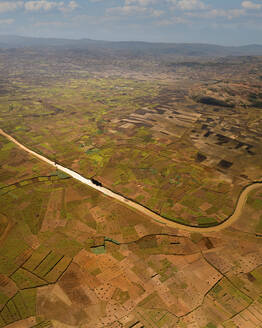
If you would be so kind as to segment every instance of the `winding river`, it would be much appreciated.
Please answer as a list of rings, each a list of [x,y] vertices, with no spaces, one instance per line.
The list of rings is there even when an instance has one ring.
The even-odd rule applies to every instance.
[[[0,129],[0,134],[2,135],[22,149],[33,156],[46,163],[54,167],[86,185],[93,188],[107,196],[113,198],[126,205],[145,215],[149,218],[162,224],[173,228],[186,230],[192,232],[212,232],[219,231],[228,227],[234,223],[240,216],[244,207],[249,193],[254,190],[262,187],[262,181],[258,181],[251,184],[244,188],[238,199],[234,212],[228,219],[214,226],[206,227],[196,227],[178,223],[163,217],[147,208],[129,199],[106,188],[102,186],[98,186],[90,180],[75,172],[54,162],[43,156],[31,150],[19,142],[14,138]]]

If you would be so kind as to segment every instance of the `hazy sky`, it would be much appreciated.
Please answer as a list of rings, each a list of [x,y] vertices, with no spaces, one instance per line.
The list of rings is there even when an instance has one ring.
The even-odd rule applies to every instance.
[[[262,44],[262,0],[243,1],[239,0],[62,0],[14,0],[4,1],[0,0],[0,34],[12,34],[28,36],[78,38],[85,38],[109,40],[133,40],[175,42],[199,42],[232,45],[256,43]]]

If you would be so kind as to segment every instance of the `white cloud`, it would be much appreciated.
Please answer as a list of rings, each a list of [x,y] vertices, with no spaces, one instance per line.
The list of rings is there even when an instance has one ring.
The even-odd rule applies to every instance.
[[[148,6],[148,5],[156,3],[156,0],[125,0],[125,4],[126,6],[134,4],[144,7]]]
[[[199,18],[212,19],[219,17],[224,18],[226,18],[230,20],[237,17],[244,16],[246,13],[247,12],[243,9],[231,9],[227,10],[221,9],[215,9],[211,10],[203,12],[197,12],[199,13],[193,12],[189,12],[185,14],[188,16],[195,17]]]
[[[171,17],[173,18],[158,20],[156,23],[157,26],[166,26],[180,24],[187,24],[190,22],[184,18],[180,17]]]
[[[75,10],[78,6],[77,2],[75,0],[71,0],[68,4],[66,4],[62,1],[58,2],[45,0],[31,0],[26,2],[25,1],[24,6],[26,11],[49,11],[55,9],[57,9],[64,12],[69,12]]]
[[[167,1],[176,8],[178,8],[181,10],[187,11],[190,10],[203,10],[208,8],[208,7],[205,3],[200,0],[169,0]]]
[[[255,3],[251,1],[243,1],[241,5],[242,5],[243,8],[248,9],[254,10],[256,9],[260,9],[262,8],[262,4]]]
[[[178,8],[182,9],[183,10],[193,10],[200,9],[202,10],[207,8],[207,7],[202,1],[198,0],[179,0],[177,4]]]
[[[14,19],[0,19],[0,24],[4,24],[7,25],[5,24],[9,25],[13,23],[14,21]]]
[[[76,1],[72,0],[74,1],[70,1],[68,5],[68,7],[70,10],[74,10],[79,7]]]
[[[21,1],[9,2],[11,1],[3,1],[5,2],[0,2],[0,13],[2,13],[16,10],[17,9],[22,7],[23,6],[23,2]]]
[[[58,2],[60,3],[43,0],[35,0],[33,1],[28,1],[24,4],[26,11],[42,11],[40,10],[47,11],[52,10],[52,9],[61,7],[65,4],[62,2]]]
[[[146,7],[134,5],[126,5],[122,7],[118,7],[108,8],[105,12],[109,15],[118,15],[125,16],[140,15],[157,18],[161,16],[165,13],[164,11]]]
[[[72,0],[73,1],[70,1],[68,5],[63,5],[58,9],[61,11],[65,13],[71,12],[75,10],[75,9],[79,7],[79,6],[76,1]]]
[[[128,15],[126,16],[134,14],[144,13],[147,11],[146,8],[138,6],[130,5],[125,5],[127,6],[119,7],[108,8],[106,11],[107,14],[111,14]]]
[[[75,0],[71,0],[70,2],[65,4],[64,1],[56,2],[57,1],[44,0],[40,0],[18,1],[2,1],[0,0],[0,13],[3,13],[16,10],[20,8],[24,8],[27,11],[48,11],[56,8],[62,11],[71,11],[75,10],[78,6],[77,2]]]

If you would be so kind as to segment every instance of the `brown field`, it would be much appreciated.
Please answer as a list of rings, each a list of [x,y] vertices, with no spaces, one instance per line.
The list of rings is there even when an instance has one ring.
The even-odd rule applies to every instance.
[[[6,62],[11,69],[1,68],[9,83],[0,95],[0,110],[1,128],[30,148],[88,177],[93,177],[106,186],[174,221],[203,228],[203,233],[195,233],[181,229],[173,229],[157,222],[150,221],[147,217],[58,172],[22,151],[0,135],[0,327],[71,328],[257,328],[262,326],[262,187],[250,193],[240,219],[227,229],[211,233],[205,232],[204,227],[226,220],[233,211],[240,193],[245,186],[261,178],[262,160],[261,132],[262,113],[259,103],[262,80],[255,73],[261,68],[261,57],[256,57],[247,63],[245,58],[229,58],[204,66],[191,67],[182,62],[169,66],[164,61],[155,71],[142,61],[136,70],[112,65],[103,71],[90,59],[90,67],[61,66],[56,56],[50,57],[44,52],[41,66],[36,65],[40,55],[36,52],[30,76],[26,68],[31,57],[26,50],[20,50],[23,54],[23,61],[17,59],[17,54],[8,56],[0,52],[0,59]],[[15,75],[12,66],[21,69],[21,75]]]

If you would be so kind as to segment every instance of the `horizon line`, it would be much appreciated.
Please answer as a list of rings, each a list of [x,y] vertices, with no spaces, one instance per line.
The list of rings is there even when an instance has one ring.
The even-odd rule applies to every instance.
[[[63,37],[49,36],[31,36],[27,35],[7,34],[1,34],[0,32],[0,37],[16,37],[32,39],[44,39],[44,40],[48,39],[57,40],[78,41],[83,41],[88,40],[98,42],[120,43],[128,42],[133,43],[138,43],[159,44],[178,44],[183,45],[181,44],[189,45],[191,44],[217,46],[229,48],[227,47],[239,48],[237,47],[258,46],[262,46],[262,43],[238,44],[240,45],[228,45],[216,43],[200,42],[187,42],[165,41],[156,41],[134,40],[112,40],[94,39],[86,37],[78,38]]]

